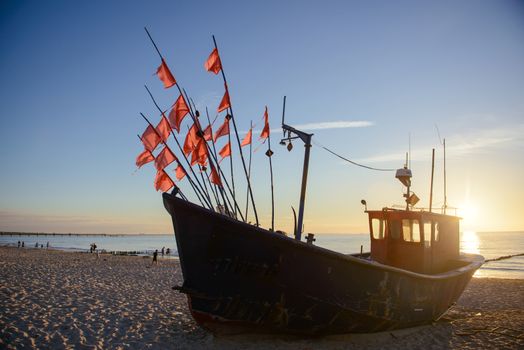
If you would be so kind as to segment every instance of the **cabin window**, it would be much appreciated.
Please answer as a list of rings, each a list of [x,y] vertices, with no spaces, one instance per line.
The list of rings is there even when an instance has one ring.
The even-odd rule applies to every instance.
[[[389,220],[388,222],[390,234],[393,239],[399,239],[401,236],[401,231],[402,227],[400,221],[396,220]]]
[[[421,238],[419,221],[416,219],[403,219],[402,222],[402,227],[403,237],[404,241],[409,242],[420,242]]]
[[[433,240],[434,242],[438,242],[440,238],[440,232],[443,227],[442,228],[442,223],[438,222],[437,222],[434,227],[434,233]]]
[[[384,237],[384,229],[383,220],[381,219],[373,218],[372,221],[372,235],[374,239],[383,239]]]
[[[424,242],[426,247],[430,247],[431,245],[432,226],[432,222],[430,221],[424,221],[423,225],[424,235]]]

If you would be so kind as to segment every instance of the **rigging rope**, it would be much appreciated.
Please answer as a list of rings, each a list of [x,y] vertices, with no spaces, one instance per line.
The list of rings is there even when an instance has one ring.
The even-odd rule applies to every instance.
[[[395,169],[375,168],[357,163],[342,156],[338,154],[324,146],[317,142],[313,141],[313,144],[320,147],[339,158],[354,165],[368,169],[378,171],[394,171],[397,169]]]

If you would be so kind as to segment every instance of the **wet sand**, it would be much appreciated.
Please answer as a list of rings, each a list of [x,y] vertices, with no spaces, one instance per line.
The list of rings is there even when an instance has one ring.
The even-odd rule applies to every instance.
[[[140,349],[284,349],[431,349],[524,348],[524,280],[488,279],[473,279],[456,305],[439,321],[431,325],[403,330],[371,334],[333,336],[320,338],[301,338],[285,336],[255,335],[243,335],[215,337],[198,327],[191,318],[184,295],[172,290],[172,286],[181,284],[182,277],[177,259],[159,259],[159,265],[151,266],[151,258],[102,255],[65,252],[41,249],[24,249],[0,247],[0,348],[105,349],[127,348]]]

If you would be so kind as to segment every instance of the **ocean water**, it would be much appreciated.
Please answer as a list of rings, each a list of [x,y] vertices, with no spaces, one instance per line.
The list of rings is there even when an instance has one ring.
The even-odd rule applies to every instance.
[[[18,241],[24,242],[26,248],[34,248],[36,243],[45,247],[48,241],[51,248],[64,250],[81,251],[88,251],[91,243],[96,243],[98,248],[107,251],[119,251],[136,252],[141,255],[150,255],[155,249],[170,248],[172,252],[171,257],[177,257],[176,244],[174,235],[170,234],[156,235],[57,235],[47,234],[31,235],[0,235],[0,245],[17,246]],[[480,254],[484,256],[486,260],[495,259],[499,257],[524,253],[524,232],[476,232],[466,231],[461,234],[461,252]],[[325,248],[346,254],[360,252],[361,248],[365,252],[370,250],[369,234],[317,234],[315,244]],[[515,256],[508,259],[487,262],[475,273],[474,277],[487,278],[501,278],[524,279],[524,256]]]

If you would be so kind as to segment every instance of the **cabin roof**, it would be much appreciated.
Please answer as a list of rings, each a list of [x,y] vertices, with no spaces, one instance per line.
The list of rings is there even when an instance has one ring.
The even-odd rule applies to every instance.
[[[365,213],[372,214],[372,216],[386,216],[385,213],[391,213],[398,214],[399,217],[403,214],[406,214],[406,217],[420,216],[429,217],[451,219],[461,220],[463,218],[458,216],[438,213],[421,210],[418,211],[414,210],[409,211],[402,209],[397,209],[385,207],[381,210],[366,210]]]

